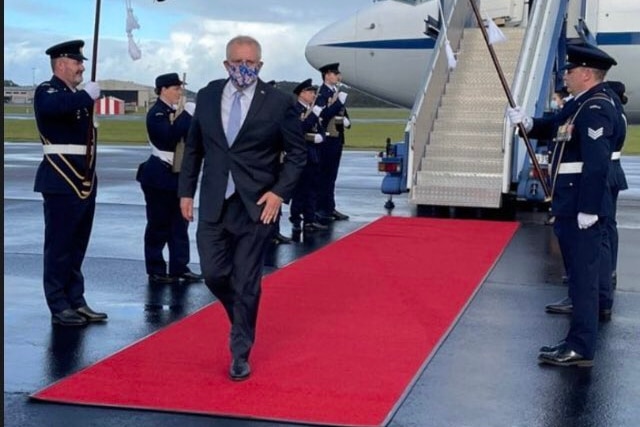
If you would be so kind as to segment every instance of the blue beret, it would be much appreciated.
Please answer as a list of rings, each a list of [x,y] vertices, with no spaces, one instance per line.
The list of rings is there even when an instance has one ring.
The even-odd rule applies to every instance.
[[[48,55],[53,59],[61,57],[67,57],[75,60],[82,61],[88,59],[82,54],[82,49],[85,43],[81,40],[73,40],[54,45],[48,49],[44,52]]]
[[[572,69],[578,67],[585,67],[603,70],[609,70],[613,65],[617,65],[615,59],[597,47],[584,44],[586,45],[568,45],[567,50],[567,62],[564,69]]]
[[[317,90],[317,86],[312,85],[312,79],[307,79],[296,86],[293,91],[294,94],[299,95],[302,91],[309,90],[313,90],[313,91]]]
[[[155,88],[159,89],[163,87],[179,86],[185,83],[181,81],[177,73],[169,73],[167,74],[163,74],[158,76],[155,81]]]

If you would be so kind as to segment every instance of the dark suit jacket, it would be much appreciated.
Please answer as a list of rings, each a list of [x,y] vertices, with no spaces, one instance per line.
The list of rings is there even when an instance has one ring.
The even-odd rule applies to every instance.
[[[223,89],[227,81],[222,79],[211,82],[197,93],[196,110],[189,131],[179,180],[178,197],[194,197],[201,168],[203,173],[201,182],[199,212],[199,220],[216,222],[220,219],[223,205],[228,173],[232,173],[237,192],[253,220],[258,222],[263,207],[255,204],[266,191],[272,191],[288,202],[306,162],[306,149],[299,117],[294,107],[294,100],[286,94],[259,80],[247,115],[233,145],[229,148],[225,135],[221,115],[221,102]],[[283,164],[279,161],[283,152],[287,152]]]

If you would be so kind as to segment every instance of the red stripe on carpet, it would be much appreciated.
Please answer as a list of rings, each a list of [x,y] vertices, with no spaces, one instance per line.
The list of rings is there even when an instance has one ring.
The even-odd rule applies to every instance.
[[[237,384],[229,380],[228,322],[220,305],[213,304],[103,360],[32,395],[36,399],[77,404],[134,408],[344,426],[378,426],[387,422],[403,396],[455,322],[517,229],[518,223],[416,218],[383,217],[358,231],[264,278],[256,344],[251,359],[253,374],[249,380]]]

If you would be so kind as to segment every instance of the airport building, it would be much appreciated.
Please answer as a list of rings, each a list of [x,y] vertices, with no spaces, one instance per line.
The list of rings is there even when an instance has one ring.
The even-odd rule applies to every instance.
[[[100,80],[101,97],[113,100],[117,106],[110,109],[104,107],[105,103],[97,104],[99,109],[98,114],[110,111],[119,111],[117,113],[146,111],[155,102],[157,97],[152,86],[143,85],[132,82],[113,80]],[[32,104],[36,86],[4,86],[4,103],[21,105],[28,104]]]

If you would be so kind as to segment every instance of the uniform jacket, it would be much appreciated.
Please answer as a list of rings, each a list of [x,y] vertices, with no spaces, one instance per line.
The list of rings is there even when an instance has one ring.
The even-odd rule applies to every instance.
[[[575,111],[572,115],[574,121],[570,140],[563,144],[556,144],[553,155],[552,176],[554,192],[552,202],[552,213],[557,216],[576,216],[580,212],[602,216],[611,216],[613,206],[607,180],[611,159],[611,153],[621,136],[620,116],[611,97],[601,98],[593,98],[597,94],[607,94],[603,89],[603,84],[598,84],[575,100]],[[560,164],[582,162],[582,171],[577,173],[557,173]],[[534,122],[534,128],[530,134],[535,134],[535,127],[538,123]]]
[[[37,170],[34,186],[34,191],[44,193],[69,194],[76,194],[82,198],[86,198],[90,192],[94,190],[98,180],[95,175],[95,153],[96,131],[92,122],[93,100],[86,91],[73,91],[59,77],[53,76],[50,81],[43,82],[36,89],[34,97],[34,109],[37,126],[43,145],[69,145],[86,146],[91,136],[93,143],[93,150],[89,160],[89,167],[87,168],[87,154],[45,154]]]
[[[314,163],[319,163],[319,155],[318,148],[321,143],[316,143],[312,140],[308,140],[307,135],[310,135],[309,138],[313,135],[317,134],[324,138],[325,132],[320,122],[320,118],[311,111],[307,111],[307,107],[300,102],[296,102],[295,107],[297,113],[300,118],[303,132],[307,146],[308,157],[308,161]]]
[[[186,139],[191,121],[191,115],[184,110],[176,117],[176,110],[158,98],[156,102],[146,115],[146,126],[150,143],[159,150],[174,153],[179,140]],[[152,154],[144,163],[140,164],[136,178],[141,184],[159,189],[177,191],[178,183],[178,173],[172,172],[172,165]]]
[[[330,87],[323,83],[319,88],[315,103],[315,104],[323,109],[320,116],[324,128],[328,131],[331,126],[331,122],[337,116],[349,117],[346,107],[337,98],[333,99],[335,93]],[[337,124],[336,128],[343,143],[344,143],[344,125]]]
[[[229,170],[232,174],[237,192],[252,219],[257,222],[263,208],[255,204],[264,193],[271,190],[287,202],[290,198],[306,162],[306,149],[299,117],[295,110],[293,98],[259,79],[248,113],[233,144],[230,148],[224,132],[221,114],[222,93],[227,80],[214,80],[197,93],[197,108],[189,130],[179,181],[179,197],[194,197],[201,168],[203,173],[201,181],[199,212],[199,220],[217,222],[221,216]],[[282,152],[286,152],[283,163],[279,163]]]
[[[612,161],[608,176],[608,182],[612,191],[616,194],[620,191],[628,189],[628,185],[624,171],[622,168],[620,160],[618,159]],[[626,137],[627,123],[626,115],[622,104],[618,96],[609,89],[605,87],[605,89],[610,95],[614,101],[621,118],[620,125],[622,127],[623,131],[620,136],[613,149],[614,152],[621,152],[623,148]]]

